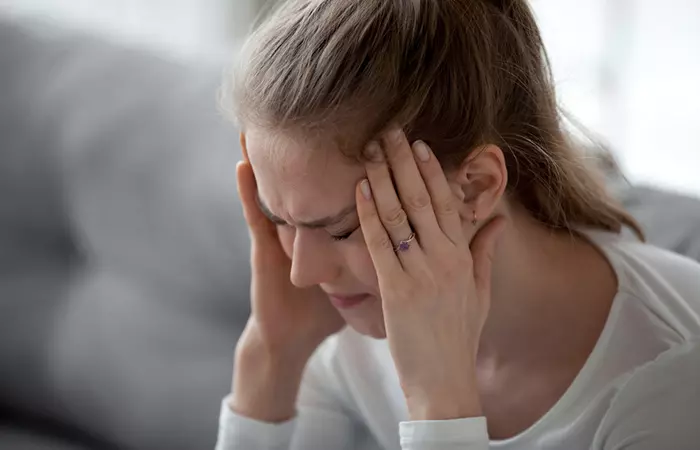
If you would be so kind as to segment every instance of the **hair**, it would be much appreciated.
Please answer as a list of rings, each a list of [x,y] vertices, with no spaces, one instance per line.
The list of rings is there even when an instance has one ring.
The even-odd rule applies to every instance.
[[[619,232],[626,225],[643,240],[643,233],[636,221],[609,196],[598,172],[565,129],[562,112],[558,109],[549,63],[535,17],[526,0],[286,0],[272,10],[245,42],[239,65],[234,71],[232,88],[234,114],[243,128],[251,124],[275,130],[342,130],[352,124],[354,137],[338,137],[358,144],[341,146],[344,155],[362,161],[362,146],[393,122],[403,126],[410,140],[420,139],[428,143],[445,170],[453,169],[484,146],[492,143],[503,149],[508,175],[508,197],[519,202],[535,219],[553,229],[575,230],[582,227]]]

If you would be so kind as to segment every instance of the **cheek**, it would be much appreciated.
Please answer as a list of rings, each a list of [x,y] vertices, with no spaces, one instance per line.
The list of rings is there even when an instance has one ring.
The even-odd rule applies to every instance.
[[[293,247],[294,243],[295,231],[292,227],[281,226],[277,225],[277,231],[280,242],[284,251],[289,258],[292,259]]]

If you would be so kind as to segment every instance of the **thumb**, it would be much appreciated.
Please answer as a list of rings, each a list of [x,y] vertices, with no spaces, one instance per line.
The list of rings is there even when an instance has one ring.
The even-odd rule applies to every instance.
[[[473,272],[475,283],[475,287],[480,294],[490,294],[491,280],[492,264],[495,247],[506,226],[506,222],[505,218],[498,216],[491,220],[479,230],[470,245],[473,264]]]

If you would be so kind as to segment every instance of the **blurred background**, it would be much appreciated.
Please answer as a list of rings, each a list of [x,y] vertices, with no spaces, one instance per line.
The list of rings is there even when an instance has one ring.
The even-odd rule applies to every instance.
[[[234,169],[240,154],[237,131],[216,108],[217,90],[233,56],[265,1],[261,0],[0,0],[0,449],[213,449],[221,398],[229,391],[233,348],[248,315],[248,238],[236,196]],[[700,126],[700,2],[693,0],[532,0],[552,61],[561,104],[611,149],[622,170],[608,172],[611,189],[647,230],[649,241],[700,261],[700,145],[693,134]]]
[[[562,104],[589,128],[609,143],[632,180],[652,183],[679,190],[700,193],[700,155],[693,134],[700,120],[700,53],[697,48],[700,43],[700,2],[693,0],[591,0],[584,2],[569,0],[532,0],[550,53]],[[15,14],[56,21],[135,44],[153,47],[179,56],[193,58],[226,58],[238,45],[265,0],[0,0],[0,7]]]

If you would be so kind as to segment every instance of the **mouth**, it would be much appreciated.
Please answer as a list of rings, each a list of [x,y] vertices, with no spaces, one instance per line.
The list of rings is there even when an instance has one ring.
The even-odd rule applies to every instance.
[[[349,309],[355,307],[359,305],[365,301],[370,298],[370,294],[345,295],[333,294],[328,293],[328,295],[332,304],[339,309]]]

